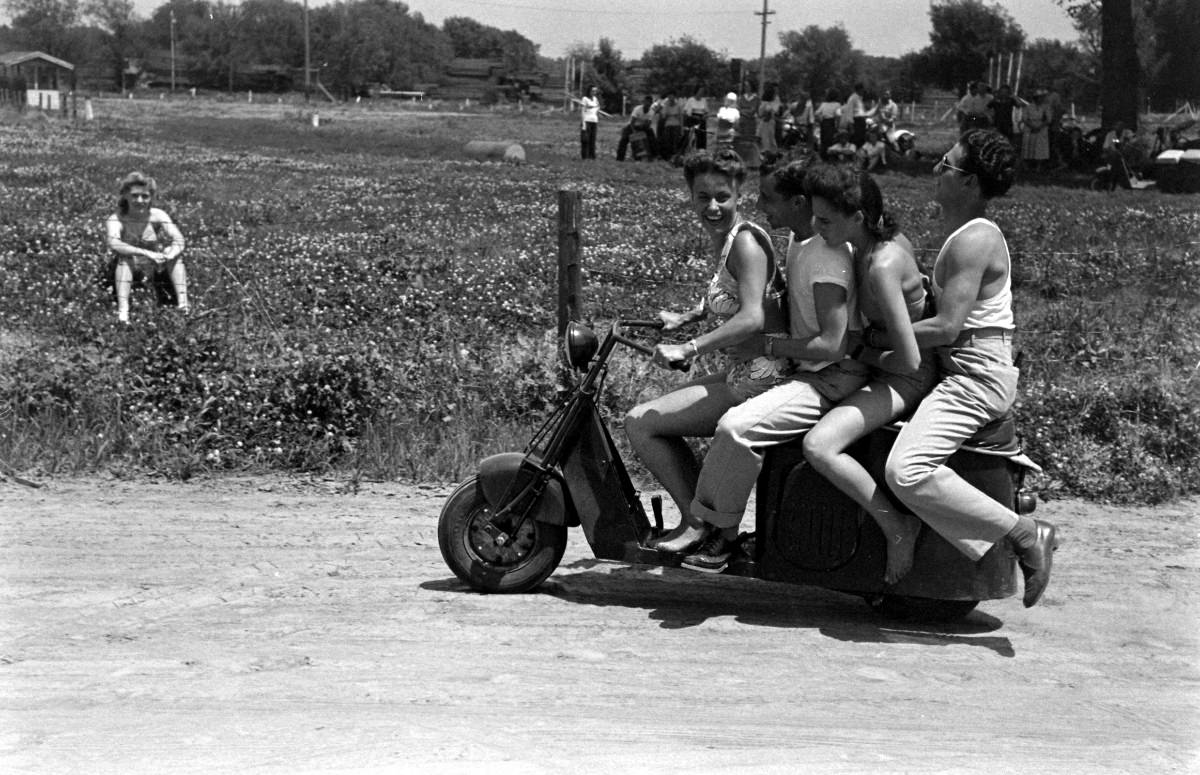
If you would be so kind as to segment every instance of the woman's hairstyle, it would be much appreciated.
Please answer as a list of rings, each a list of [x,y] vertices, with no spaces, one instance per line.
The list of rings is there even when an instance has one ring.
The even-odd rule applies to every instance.
[[[773,180],[776,190],[782,197],[790,199],[795,196],[804,195],[808,171],[808,164],[803,161],[794,161],[772,171],[769,176]]]
[[[693,187],[696,178],[701,175],[714,173],[724,175],[739,186],[743,183],[746,176],[746,170],[742,158],[734,151],[730,149],[720,149],[711,153],[704,151],[695,152],[685,159],[683,165],[685,178],[689,188]]]
[[[826,94],[826,102],[840,102],[839,95],[836,89],[830,88]]]
[[[125,176],[121,182],[119,191],[118,204],[119,212],[123,215],[128,213],[129,209],[128,195],[132,188],[136,186],[144,187],[150,194],[153,200],[157,189],[154,179],[147,176],[143,172],[135,171]]]
[[[961,163],[964,171],[977,177],[983,197],[989,199],[1004,195],[1014,182],[1016,167],[1016,153],[1010,141],[1000,133],[989,129],[974,129],[966,131],[960,138],[958,143],[966,150]]]
[[[882,194],[877,184],[869,174],[847,165],[821,164],[807,170],[804,192],[812,199],[820,198],[825,200],[836,210],[848,216],[861,211],[865,229],[878,241],[890,240],[898,232],[898,225],[893,215],[885,211]]]

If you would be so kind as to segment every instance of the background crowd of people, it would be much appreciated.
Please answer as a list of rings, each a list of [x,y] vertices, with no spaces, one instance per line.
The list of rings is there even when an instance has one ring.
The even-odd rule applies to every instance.
[[[798,152],[876,172],[885,171],[896,158],[914,155],[912,132],[896,127],[901,112],[889,89],[875,95],[857,82],[847,95],[831,88],[818,98],[802,93],[786,99],[777,84],[767,83],[760,93],[752,81],[744,81],[739,89],[725,94],[717,111],[702,87],[685,99],[673,93],[645,94],[622,126],[616,159],[680,161],[686,153],[715,145],[735,149],[751,169]],[[1058,91],[1036,87],[1020,97],[1009,83],[994,87],[983,81],[968,82],[951,112],[960,132],[974,128],[992,129],[1010,141],[1018,153],[1018,165],[1026,172],[1049,174],[1070,168],[1089,172],[1103,164],[1110,172],[1112,185],[1126,187],[1149,167],[1163,150],[1192,147],[1179,133],[1162,127],[1136,134],[1121,126],[1084,132]],[[596,110],[584,99],[578,101],[583,117],[582,158],[595,158],[594,131]]]

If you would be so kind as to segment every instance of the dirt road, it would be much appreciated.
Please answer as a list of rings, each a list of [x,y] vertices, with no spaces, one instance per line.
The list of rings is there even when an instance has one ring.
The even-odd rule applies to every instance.
[[[1200,771],[1200,501],[1136,510],[1070,502],[1042,504],[1039,514],[1058,522],[1064,539],[1044,603],[1026,611],[1017,599],[990,602],[956,625],[904,625],[878,619],[857,599],[819,590],[592,561],[582,534],[574,531],[562,565],[538,594],[487,597],[466,591],[442,563],[434,535],[438,510],[450,488],[367,484],[354,494],[336,482],[302,482],[279,478],[143,484],[97,480],[52,480],[39,490],[0,480],[0,771],[7,773],[244,773],[900,773],[1164,773]]]

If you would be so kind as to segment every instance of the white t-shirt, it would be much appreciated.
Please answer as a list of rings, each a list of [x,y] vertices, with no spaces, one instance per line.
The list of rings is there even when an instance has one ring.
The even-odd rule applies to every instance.
[[[709,110],[707,100],[693,96],[688,98],[684,103],[684,113],[690,116],[702,116],[707,114]]]
[[[599,103],[598,99],[588,96],[584,96],[580,101],[581,105],[582,123],[598,123],[599,113]]]
[[[856,293],[853,270],[853,258],[847,244],[833,249],[818,235],[796,244],[793,234],[789,239],[786,264],[789,304],[790,334],[791,338],[806,339],[817,336],[820,332],[815,303],[814,286],[819,283],[828,283],[844,288],[847,293],[847,311],[850,330],[859,329]],[[793,360],[798,370],[814,372],[819,371],[833,361]]]

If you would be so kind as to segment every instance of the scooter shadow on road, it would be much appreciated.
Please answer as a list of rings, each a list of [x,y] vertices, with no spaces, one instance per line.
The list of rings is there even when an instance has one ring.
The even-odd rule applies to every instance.
[[[919,645],[935,647],[966,646],[987,648],[1002,657],[1015,657],[1015,649],[1007,636],[985,636],[1003,626],[1001,619],[976,610],[962,620],[952,622],[892,621],[881,617],[856,596],[819,588],[735,577],[701,574],[693,571],[581,559],[561,567],[566,572],[553,575],[532,594],[546,594],[573,603],[602,607],[613,606],[649,610],[649,617],[665,629],[682,629],[701,625],[710,618],[731,617],[745,625],[816,630],[826,637],[846,642]],[[475,593],[464,583],[455,578],[421,583],[423,589],[445,592],[456,591]]]

